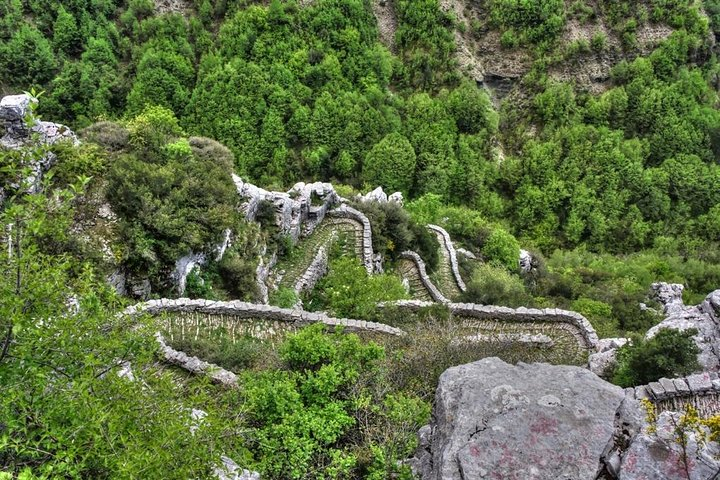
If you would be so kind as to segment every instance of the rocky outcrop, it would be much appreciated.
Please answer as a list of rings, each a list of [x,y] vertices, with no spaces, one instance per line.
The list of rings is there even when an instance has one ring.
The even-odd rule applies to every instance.
[[[78,140],[75,134],[67,127],[63,125],[39,120],[33,116],[32,104],[38,103],[36,99],[27,94],[4,96],[0,101],[0,120],[5,132],[0,139],[0,148],[19,149],[31,145],[51,145],[61,141],[67,141],[77,144]],[[19,187],[21,182],[32,193],[39,191],[44,173],[55,164],[56,156],[51,152],[45,152],[41,158],[29,157],[23,159],[30,170],[30,176],[25,179],[18,179],[19,183],[15,187]]]
[[[451,368],[442,374],[437,390],[432,425],[424,430],[424,444],[412,464],[423,480],[508,479],[595,479],[599,469],[599,460],[614,432],[615,415],[624,398],[623,390],[607,383],[588,371],[579,367],[519,364],[512,366],[496,358],[488,358],[473,363]]]
[[[662,379],[656,384],[623,390],[578,367],[526,364],[510,365],[496,358],[487,359],[449,369],[441,376],[437,391],[432,423],[419,431],[419,449],[409,463],[422,480],[483,479],[543,479],[698,480],[715,479],[720,471],[718,442],[706,442],[707,430],[687,428],[683,442],[676,428],[686,404],[675,404],[675,411],[662,408],[668,397],[652,396],[664,388],[687,398],[714,399],[715,383],[710,376],[693,376],[683,379]],[[649,424],[648,408],[653,410],[658,419]],[[718,413],[717,402],[712,410],[700,412],[701,416]]]
[[[716,442],[705,443],[693,430],[688,431],[683,444],[675,431],[681,414],[675,412],[662,412],[658,417],[655,428],[651,431],[646,428],[642,429],[633,439],[620,464],[618,474],[619,480],[647,480],[652,479],[675,480],[703,480],[716,479],[720,470],[720,451]]]
[[[243,200],[242,209],[247,219],[255,220],[261,202],[266,201],[271,203],[275,208],[275,216],[277,225],[283,233],[289,235],[296,243],[302,235],[309,235],[317,225],[321,223],[329,209],[339,202],[339,197],[331,184],[319,182],[308,184],[298,183],[288,192],[274,192],[263,189],[243,180],[233,173],[233,180],[239,195]]]
[[[404,201],[402,192],[396,192],[388,196],[380,186],[375,189],[371,191],[364,195],[360,195],[356,198],[362,202],[391,203],[396,203],[402,206]]]
[[[655,283],[652,288],[655,297],[663,306],[663,310],[666,318],[647,332],[646,338],[651,338],[656,335],[659,330],[665,328],[679,330],[697,329],[697,333],[693,338],[699,349],[698,359],[703,371],[720,371],[720,289],[710,293],[700,305],[694,306],[685,306],[682,299],[683,286],[679,284]]]
[[[257,472],[253,472],[242,468],[234,461],[228,457],[222,456],[220,465],[214,468],[214,474],[218,480],[260,480],[260,474]]]
[[[608,338],[604,339],[600,339],[597,344],[597,352],[590,355],[589,362],[589,367],[592,372],[603,378],[608,378],[617,364],[617,353],[618,349],[628,343],[630,339],[624,338]]]
[[[527,273],[531,271],[533,267],[532,262],[533,264],[533,258],[531,254],[526,250],[520,249],[519,263],[520,271],[523,273]]]

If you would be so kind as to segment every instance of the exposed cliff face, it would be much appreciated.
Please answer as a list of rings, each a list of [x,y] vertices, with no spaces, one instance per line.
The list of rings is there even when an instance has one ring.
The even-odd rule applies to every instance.
[[[505,97],[532,66],[534,58],[533,46],[522,46],[515,48],[504,48],[501,43],[501,33],[490,24],[490,2],[474,0],[440,0],[441,9],[456,16],[458,26],[455,30],[456,54],[461,70],[490,90],[497,100]],[[595,93],[601,92],[609,87],[610,69],[622,60],[650,53],[657,44],[669,36],[673,31],[668,25],[647,23],[638,26],[635,33],[636,43],[633,47],[624,47],[620,34],[612,28],[597,2],[588,2],[594,13],[591,17],[582,21],[569,15],[558,42],[561,47],[566,47],[574,42],[583,41],[589,45],[594,37],[601,36],[605,39],[603,47],[578,52],[549,67],[548,74],[557,80],[574,82],[579,86]]]

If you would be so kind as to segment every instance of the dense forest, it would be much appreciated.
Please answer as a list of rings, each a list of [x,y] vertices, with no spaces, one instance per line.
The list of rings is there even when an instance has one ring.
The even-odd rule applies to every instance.
[[[297,182],[328,181],[347,197],[379,187],[404,194],[405,206],[352,204],[371,219],[375,249],[384,257],[387,273],[370,276],[338,245],[329,253],[329,273],[301,300],[286,288],[271,292],[270,303],[290,307],[302,300],[308,309],[351,318],[383,320],[376,303],[408,297],[392,267],[405,249],[418,251],[436,276],[438,244],[423,226],[436,223],[482,261],[461,261],[468,288],[456,300],[494,305],[567,308],[587,316],[601,337],[632,336],[641,350],[659,356],[656,345],[638,338],[661,319],[647,292],[654,281],[682,283],[687,304],[695,304],[720,285],[720,67],[716,42],[720,35],[720,1],[489,0],[484,2],[397,0],[387,2],[393,15],[391,41],[384,40],[374,0],[193,0],[162,2],[147,0],[0,0],[0,93],[31,91],[40,99],[35,114],[78,131],[82,144],[51,146],[58,160],[45,180],[46,191],[30,195],[17,183],[24,154],[1,150],[2,225],[18,225],[5,233],[0,328],[9,332],[0,352],[0,390],[13,385],[0,399],[0,478],[169,478],[209,478],[209,468],[222,453],[270,478],[412,478],[403,460],[415,446],[414,432],[427,421],[435,381],[442,370],[466,357],[433,358],[412,350],[419,345],[380,344],[311,327],[269,347],[250,340],[229,344],[221,339],[197,347],[219,364],[242,372],[243,389],[227,391],[155,363],[152,325],[131,329],[116,313],[132,300],[118,296],[103,282],[116,264],[147,280],[149,287],[128,297],[176,296],[170,276],[177,259],[193,252],[211,252],[229,230],[235,239],[224,255],[187,277],[187,297],[257,301],[256,260],[274,255],[291,265],[300,249],[276,230],[272,209],[262,205],[255,223],[242,217],[231,173],[268,190],[287,191]],[[498,89],[492,81],[494,54],[520,60]],[[629,385],[648,380],[627,364],[640,354],[629,352],[616,381]],[[480,79],[457,53],[469,46],[486,71]],[[443,311],[430,311],[424,342],[440,334]],[[137,383],[106,373],[131,358]],[[517,265],[520,247],[533,253],[532,274],[521,274]],[[186,412],[203,408],[202,426],[188,436]],[[102,202],[113,206],[113,228],[92,216]],[[589,83],[572,73],[600,64],[601,75]],[[663,340],[688,351],[688,335]],[[65,315],[70,297],[76,300],[79,314]],[[37,319],[59,318],[48,327]],[[43,395],[51,378],[53,396]],[[686,373],[688,360],[673,373]]]

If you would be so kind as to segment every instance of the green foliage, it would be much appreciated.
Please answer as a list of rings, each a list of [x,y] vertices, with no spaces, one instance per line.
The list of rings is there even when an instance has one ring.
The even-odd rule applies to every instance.
[[[438,253],[439,245],[436,238],[426,227],[427,223],[415,222],[401,206],[394,202],[388,202],[383,204],[374,202],[358,202],[353,205],[368,216],[372,228],[373,250],[395,259],[401,253],[407,250],[413,250],[421,255],[430,271],[435,269],[439,260]]]
[[[363,178],[366,184],[381,186],[390,191],[401,191],[407,194],[412,186],[412,177],[415,170],[416,157],[412,145],[405,137],[397,133],[386,135],[378,144],[376,144],[368,154],[363,165]]]
[[[564,24],[564,2],[560,0],[492,0],[491,5],[491,20],[497,25],[507,31],[511,29],[521,36],[520,43],[537,43],[555,38],[560,32]]]
[[[237,229],[238,215],[234,209],[238,199],[231,179],[227,156],[223,154],[217,159],[188,141],[177,136],[183,134],[173,114],[162,107],[150,107],[142,114],[128,122],[130,148],[116,155],[107,174],[108,187],[107,196],[114,210],[122,220],[122,235],[125,246],[123,261],[132,271],[151,276],[159,288],[165,288],[160,281],[163,273],[179,258],[189,252],[205,252],[219,244],[226,229]],[[248,278],[252,276],[250,263],[229,253],[219,267],[230,283],[230,292],[241,298],[251,295],[255,286]]]
[[[364,267],[358,264],[357,260],[351,257],[342,257],[330,262],[328,275],[321,279],[315,289],[311,301],[305,303],[307,308],[315,308],[326,309],[336,317],[356,318],[360,319],[373,317],[379,302],[403,299],[408,297],[399,278],[390,274],[384,274],[368,275]]]
[[[694,342],[692,338],[698,331],[694,329],[680,331],[669,329],[660,329],[652,339],[645,340],[640,337],[634,339],[632,344],[624,346],[618,351],[618,365],[613,375],[613,383],[625,387],[646,384],[663,377],[672,378],[685,376],[700,368],[696,357],[700,351]]]
[[[473,303],[492,305],[502,305],[511,307],[528,306],[532,304],[532,298],[527,291],[521,279],[516,275],[511,274],[505,269],[486,264],[482,264],[474,269],[471,279],[467,284],[467,290],[463,295],[463,301]]]
[[[272,305],[276,305],[283,308],[293,308],[297,304],[299,299],[298,296],[293,289],[289,288],[283,287],[275,291],[270,294],[269,303]]]
[[[77,49],[81,46],[81,42],[80,33],[74,16],[63,7],[60,6],[53,28],[53,43],[56,49],[66,54],[70,55],[77,53]]]
[[[80,187],[61,189],[47,181],[45,194],[21,195],[6,199],[0,217],[5,232],[12,223],[12,250],[2,249],[0,262],[5,268],[0,284],[0,345],[0,381],[4,388],[0,400],[0,470],[14,478],[163,478],[169,465],[183,477],[206,478],[221,453],[243,458],[245,452],[242,446],[218,440],[225,421],[216,407],[222,396],[212,399],[204,389],[183,389],[172,375],[157,369],[152,324],[118,315],[122,305],[104,282],[98,283],[90,266],[68,255],[47,254],[48,241],[60,241],[69,234],[69,225],[73,214],[72,203],[82,191]],[[191,408],[203,408],[209,414],[193,435],[188,434]],[[0,155],[5,169],[18,167],[9,163],[4,150]],[[132,378],[119,373],[127,365],[131,368]]]
[[[399,47],[403,61],[402,69],[399,73],[402,85],[424,89],[434,89],[444,84],[456,83],[457,75],[453,70],[453,62],[452,55],[455,49],[455,45],[451,29],[453,25],[453,18],[441,9],[438,0],[399,0],[394,6],[398,21],[398,25],[395,35],[395,43]]]
[[[12,78],[14,83],[25,86],[44,84],[52,78],[56,65],[56,60],[49,42],[38,29],[23,23],[14,32],[8,41],[0,45],[0,72],[4,78]]]
[[[356,335],[339,333],[325,334],[323,325],[317,324],[288,337],[279,350],[285,369],[244,376],[243,395],[251,421],[254,425],[252,448],[259,459],[255,466],[266,478],[367,478],[362,470],[380,471],[397,469],[396,460],[408,454],[413,445],[412,436],[398,427],[404,424],[421,425],[429,415],[429,406],[414,397],[398,394],[381,396],[384,350],[374,343],[363,343]],[[371,442],[371,438],[379,441],[378,430],[384,428],[399,435],[385,436],[385,442]],[[365,440],[362,445],[354,445],[353,437]]]
[[[491,233],[483,245],[482,252],[485,259],[491,263],[504,267],[511,272],[516,272],[519,267],[519,259],[520,249],[519,244],[515,238],[510,234],[502,229],[498,228]]]

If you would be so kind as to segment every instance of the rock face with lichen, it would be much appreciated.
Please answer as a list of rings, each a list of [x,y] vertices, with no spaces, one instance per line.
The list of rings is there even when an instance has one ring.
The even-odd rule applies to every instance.
[[[488,358],[473,363],[451,368],[444,372],[438,385],[432,423],[419,430],[419,450],[409,463],[421,480],[479,480],[484,479],[523,480],[574,480],[597,479],[638,480],[703,480],[713,478],[720,470],[718,445],[714,442],[704,442],[699,430],[687,429],[684,451],[675,428],[682,413],[666,410],[668,393],[658,396],[663,384],[680,396],[695,395],[691,403],[698,404],[697,399],[715,399],[717,395],[709,374],[691,376],[686,379],[663,379],[650,385],[622,390],[582,368],[541,364],[510,365],[497,358]],[[657,423],[650,425],[642,399],[646,399],[658,409]]]
[[[437,390],[433,424],[426,433],[426,449],[415,461],[423,479],[444,480],[486,479],[593,479],[599,471],[599,460],[614,431],[614,416],[624,398],[622,389],[605,382],[587,370],[577,367],[540,364],[512,366],[497,358],[488,358],[473,363],[451,368],[442,374]]]

